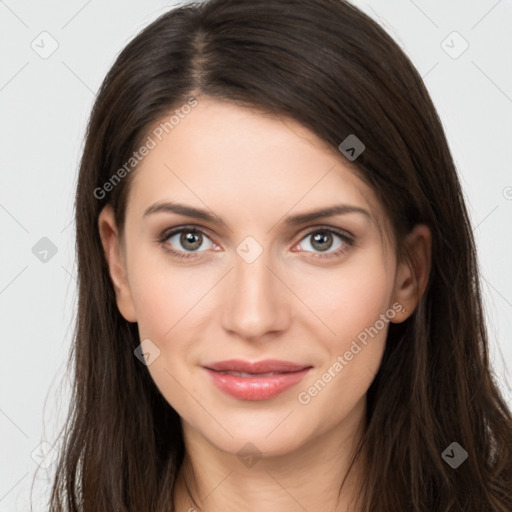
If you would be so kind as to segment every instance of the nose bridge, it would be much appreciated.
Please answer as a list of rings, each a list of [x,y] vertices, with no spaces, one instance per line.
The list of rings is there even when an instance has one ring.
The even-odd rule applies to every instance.
[[[224,328],[236,332],[243,337],[254,339],[262,336],[267,332],[283,330],[286,326],[289,316],[289,306],[285,288],[274,275],[275,269],[272,260],[272,252],[268,247],[264,247],[252,237],[246,237],[237,247],[234,256],[234,268],[229,283],[227,304],[223,316]]]

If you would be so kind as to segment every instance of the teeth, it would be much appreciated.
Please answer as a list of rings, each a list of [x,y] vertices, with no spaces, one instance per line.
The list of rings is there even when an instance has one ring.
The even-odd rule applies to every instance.
[[[241,377],[266,377],[276,375],[280,373],[278,372],[272,372],[257,374],[253,374],[244,372],[232,371],[222,371],[221,373],[238,376]]]

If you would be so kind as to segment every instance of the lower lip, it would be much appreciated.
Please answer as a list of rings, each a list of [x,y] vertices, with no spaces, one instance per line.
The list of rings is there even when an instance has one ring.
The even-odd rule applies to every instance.
[[[245,400],[263,400],[272,398],[280,394],[300,382],[311,368],[306,368],[301,371],[281,373],[275,375],[263,377],[241,377],[234,375],[223,373],[206,368],[213,381],[214,385],[222,391],[238,399]]]

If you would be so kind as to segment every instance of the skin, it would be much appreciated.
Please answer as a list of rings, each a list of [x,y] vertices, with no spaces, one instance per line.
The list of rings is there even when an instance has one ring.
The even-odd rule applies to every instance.
[[[185,478],[202,511],[258,511],[349,510],[349,501],[364,470],[356,465],[337,496],[366,413],[365,396],[382,359],[389,322],[364,346],[307,404],[298,402],[298,394],[308,390],[349,349],[359,333],[370,327],[397,302],[401,307],[390,321],[403,322],[414,310],[426,286],[430,264],[431,235],[427,227],[419,224],[405,240],[416,259],[414,265],[396,261],[391,225],[374,193],[353,171],[348,161],[299,123],[200,96],[198,105],[144,158],[137,169],[129,196],[124,234],[117,231],[111,206],[103,208],[98,225],[120,312],[128,322],[137,322],[141,340],[149,339],[161,352],[147,368],[162,394],[182,419],[187,454],[175,490],[176,511],[193,510],[183,482]],[[277,359],[314,366],[299,384],[272,399],[257,401],[237,400],[214,387],[202,364],[234,358],[255,361]],[[366,209],[371,217],[352,212],[294,226],[285,225],[285,217],[341,203]],[[166,211],[144,216],[145,210],[158,201],[174,201],[210,211],[224,221],[219,225]],[[192,225],[205,232],[194,249],[180,243],[180,233],[160,243],[158,236],[170,228]],[[352,247],[336,234],[319,245],[312,239],[321,225],[353,234],[356,243]],[[263,252],[250,264],[235,251],[248,235],[257,241]],[[250,468],[236,453],[249,442],[259,451]],[[164,250],[165,245],[197,257],[179,260]],[[343,254],[334,254],[341,246]]]

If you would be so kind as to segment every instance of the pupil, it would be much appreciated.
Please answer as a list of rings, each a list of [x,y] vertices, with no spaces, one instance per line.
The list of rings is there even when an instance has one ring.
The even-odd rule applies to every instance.
[[[327,233],[319,233],[313,236],[313,246],[318,249],[320,250],[324,250],[330,248],[321,245],[323,243],[325,244],[326,241],[331,241],[330,239],[332,238],[331,234]],[[320,242],[320,246],[320,247],[315,246]]]
[[[199,234],[189,232],[182,235],[181,240],[183,247],[187,248],[187,244],[191,244],[192,246],[193,247],[188,246],[189,250],[194,250],[200,247],[201,243],[201,239],[199,238]],[[194,242],[194,238],[196,238],[197,239],[195,243]]]

